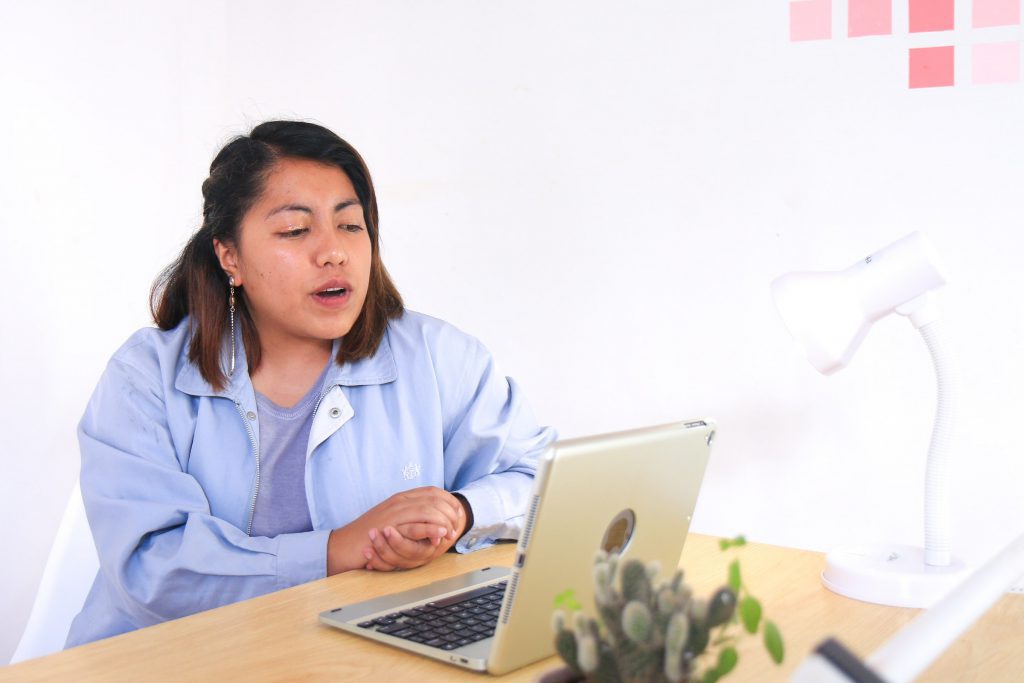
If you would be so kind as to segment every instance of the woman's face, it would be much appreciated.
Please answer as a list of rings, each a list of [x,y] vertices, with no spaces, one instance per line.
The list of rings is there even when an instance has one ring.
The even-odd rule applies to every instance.
[[[244,292],[264,350],[287,348],[295,343],[324,342],[347,335],[361,311],[368,291],[371,263],[371,244],[361,204],[348,175],[338,168],[306,159],[284,158],[276,164],[266,180],[263,193],[241,220],[238,245],[213,242],[222,267]]]

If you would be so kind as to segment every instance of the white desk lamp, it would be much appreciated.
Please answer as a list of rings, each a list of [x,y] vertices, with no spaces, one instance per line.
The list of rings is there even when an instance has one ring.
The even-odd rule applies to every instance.
[[[925,547],[873,546],[840,550],[828,554],[822,580],[825,586],[836,593],[868,602],[909,607],[930,607],[967,575],[965,565],[951,556],[948,463],[953,427],[953,378],[951,353],[944,345],[937,307],[931,292],[946,284],[933,246],[917,231],[872,254],[842,272],[791,272],[772,281],[771,290],[780,316],[815,368],[824,374],[832,374],[847,365],[874,322],[893,312],[906,316],[921,333],[931,353],[937,375],[938,405],[927,461],[925,492]]]

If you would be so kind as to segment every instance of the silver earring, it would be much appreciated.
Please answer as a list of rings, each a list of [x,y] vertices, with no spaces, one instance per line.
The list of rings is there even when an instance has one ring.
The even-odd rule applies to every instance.
[[[230,369],[229,374],[232,376],[235,368],[236,352],[235,325],[235,289],[233,277],[229,277],[229,316],[230,324],[231,350]]]

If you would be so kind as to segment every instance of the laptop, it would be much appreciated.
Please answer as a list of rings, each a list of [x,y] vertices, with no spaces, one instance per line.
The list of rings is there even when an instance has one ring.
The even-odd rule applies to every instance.
[[[677,568],[715,433],[714,421],[704,419],[562,441],[552,444],[539,460],[532,496],[512,567],[488,567],[401,592],[331,609],[320,614],[322,624],[472,670],[502,674],[554,654],[554,634],[551,627],[555,597],[571,588],[584,611],[594,615],[592,567],[598,549],[661,564],[663,578]]]

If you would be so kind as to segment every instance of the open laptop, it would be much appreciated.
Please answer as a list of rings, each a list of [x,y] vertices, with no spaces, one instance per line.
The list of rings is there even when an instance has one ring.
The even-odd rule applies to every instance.
[[[422,587],[328,610],[319,615],[324,624],[462,667],[499,675],[554,654],[554,635],[550,624],[556,596],[571,588],[586,612],[594,614],[592,569],[596,551],[602,549],[648,562],[657,560],[668,576],[678,565],[715,433],[714,421],[705,419],[563,441],[548,447],[538,464],[534,489],[513,567],[489,567],[435,582]]]

